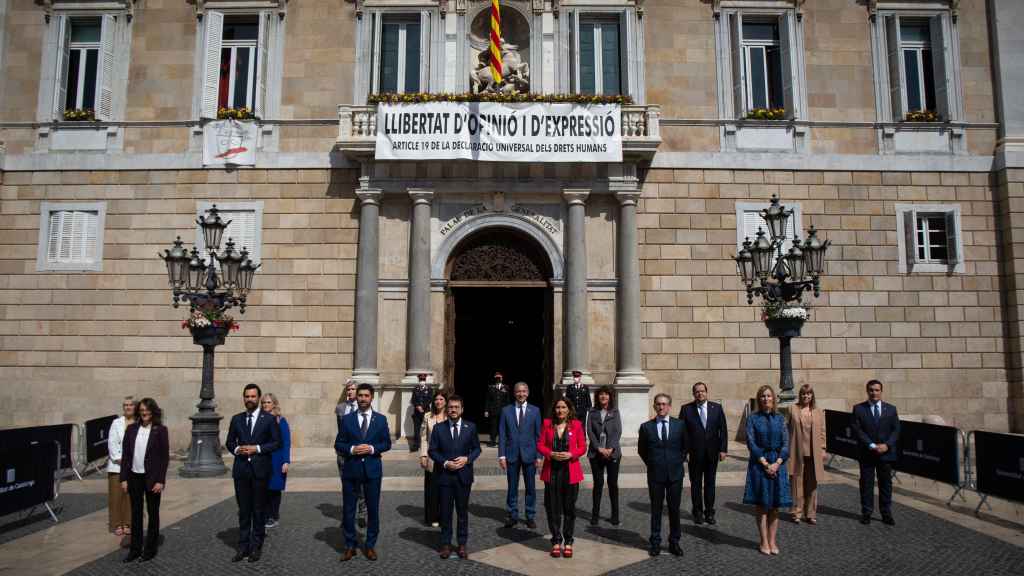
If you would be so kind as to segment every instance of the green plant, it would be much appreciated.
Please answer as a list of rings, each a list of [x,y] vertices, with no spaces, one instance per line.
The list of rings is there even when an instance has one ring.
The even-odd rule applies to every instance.
[[[523,94],[519,93],[495,93],[491,92],[475,93],[466,92],[462,93],[424,93],[382,93],[369,95],[367,99],[368,104],[388,103],[392,104],[438,102],[488,102],[511,103],[562,103],[585,104],[620,104],[625,105],[633,103],[632,97],[625,95],[546,94],[534,93]]]
[[[93,109],[65,109],[63,113],[63,119],[66,121],[96,121],[95,112]]]
[[[240,108],[219,108],[217,114],[217,119],[222,120],[226,119],[243,120],[254,119],[255,116],[250,108],[246,107],[242,107]]]
[[[784,108],[766,109],[768,108],[756,108],[749,111],[746,116],[746,119],[757,120],[782,120],[786,119],[786,112]]]
[[[919,110],[908,112],[905,117],[905,121],[910,122],[941,122],[941,117],[937,112],[929,110]]]

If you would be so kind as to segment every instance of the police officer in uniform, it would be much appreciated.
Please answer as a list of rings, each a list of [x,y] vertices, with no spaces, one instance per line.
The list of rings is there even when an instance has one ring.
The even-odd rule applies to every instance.
[[[581,382],[582,373],[576,369],[572,373],[573,381],[566,387],[565,394],[566,398],[572,403],[576,411],[577,417],[586,425],[585,421],[589,412],[592,407],[592,399],[589,387]]]
[[[489,419],[490,442],[487,444],[491,447],[496,447],[499,428],[500,415],[503,408],[510,403],[510,394],[508,389],[503,382],[503,376],[501,372],[494,373],[494,382],[488,387],[487,391],[484,417]]]
[[[431,387],[427,382],[427,374],[421,373],[417,375],[418,381],[413,390],[411,399],[412,415],[414,426],[414,432],[413,441],[410,445],[410,451],[417,452],[420,450],[421,437],[421,427],[426,413],[430,411],[433,395],[433,391]]]

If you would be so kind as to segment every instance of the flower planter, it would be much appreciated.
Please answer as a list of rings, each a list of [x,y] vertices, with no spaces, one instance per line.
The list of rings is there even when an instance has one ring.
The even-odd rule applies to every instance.
[[[226,336],[230,329],[228,326],[211,326],[201,327],[191,327],[190,331],[193,337],[193,342],[198,345],[207,346],[215,346],[224,344]]]
[[[780,338],[790,338],[799,337],[804,320],[799,318],[773,318],[764,321],[771,337]]]

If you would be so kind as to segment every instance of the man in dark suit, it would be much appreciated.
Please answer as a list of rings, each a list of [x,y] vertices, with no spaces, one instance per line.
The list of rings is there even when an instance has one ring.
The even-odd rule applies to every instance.
[[[696,524],[715,524],[715,488],[717,468],[720,461],[724,460],[727,452],[728,438],[726,419],[721,404],[708,402],[708,390],[705,383],[697,382],[692,388],[694,402],[685,404],[680,411],[679,419],[684,422],[687,434],[688,462],[691,488],[692,516]]]
[[[227,436],[226,447],[235,457],[232,470],[232,474],[239,511],[239,538],[237,551],[231,562],[237,562],[247,557],[251,563],[260,560],[265,533],[265,515],[268,483],[272,473],[271,453],[281,446],[280,428],[274,416],[260,409],[261,389],[255,384],[250,383],[243,388],[244,412],[235,415],[231,420]]]
[[[448,421],[443,425],[435,425],[429,441],[428,454],[434,464],[434,474],[438,475],[441,513],[441,537],[440,558],[445,559],[450,558],[453,520],[453,505],[458,516],[458,557],[464,559],[468,557],[466,546],[468,539],[468,504],[473,481],[473,464],[481,453],[477,429],[473,423],[462,420],[463,405],[461,397],[454,395],[448,398],[447,409]]]
[[[355,525],[357,494],[361,491],[367,506],[367,530],[364,545],[364,554],[368,560],[375,561],[377,557],[375,546],[380,527],[379,516],[380,493],[382,474],[381,455],[391,449],[391,439],[386,416],[373,411],[371,405],[374,394],[374,387],[366,382],[358,385],[356,395],[358,410],[344,416],[335,443],[336,452],[344,459],[343,473],[343,529],[345,537],[346,549],[341,558],[342,561],[349,561],[355,556],[358,543]]]
[[[868,400],[855,406],[853,410],[851,426],[859,445],[861,516],[860,523],[869,525],[873,511],[874,480],[877,472],[879,488],[879,507],[883,522],[888,525],[895,525],[891,509],[892,487],[892,467],[897,459],[900,424],[896,407],[882,401],[883,385],[879,380],[868,380],[866,387]]]
[[[499,463],[507,476],[507,507],[508,513],[505,523],[506,528],[514,527],[518,516],[518,495],[519,475],[522,474],[525,484],[526,497],[525,508],[526,524],[529,529],[536,529],[535,517],[536,509],[536,469],[541,463],[536,447],[541,433],[541,416],[539,408],[528,404],[529,386],[524,382],[517,382],[513,390],[515,402],[507,406],[502,410],[499,428]]]
[[[501,372],[495,372],[494,377],[494,381],[487,389],[484,417],[488,419],[490,436],[489,446],[493,447],[497,444],[499,428],[499,422],[503,408],[509,404],[510,398],[509,391],[503,382],[503,376]]]
[[[680,505],[684,475],[684,466],[687,456],[687,442],[686,429],[683,422],[670,416],[673,401],[669,395],[662,393],[655,395],[654,404],[656,417],[642,424],[639,431],[638,452],[646,467],[648,488],[651,504],[649,554],[655,556],[660,555],[662,505],[667,500],[669,520],[669,552],[682,557],[683,553],[679,543],[681,537],[680,518]]]

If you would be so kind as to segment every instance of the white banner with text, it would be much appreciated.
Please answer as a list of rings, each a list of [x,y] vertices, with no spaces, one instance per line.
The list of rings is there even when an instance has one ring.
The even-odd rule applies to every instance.
[[[378,104],[375,160],[414,160],[461,159],[503,162],[622,162],[621,107],[617,104],[519,103],[511,104],[488,102],[433,102],[409,104]]]

